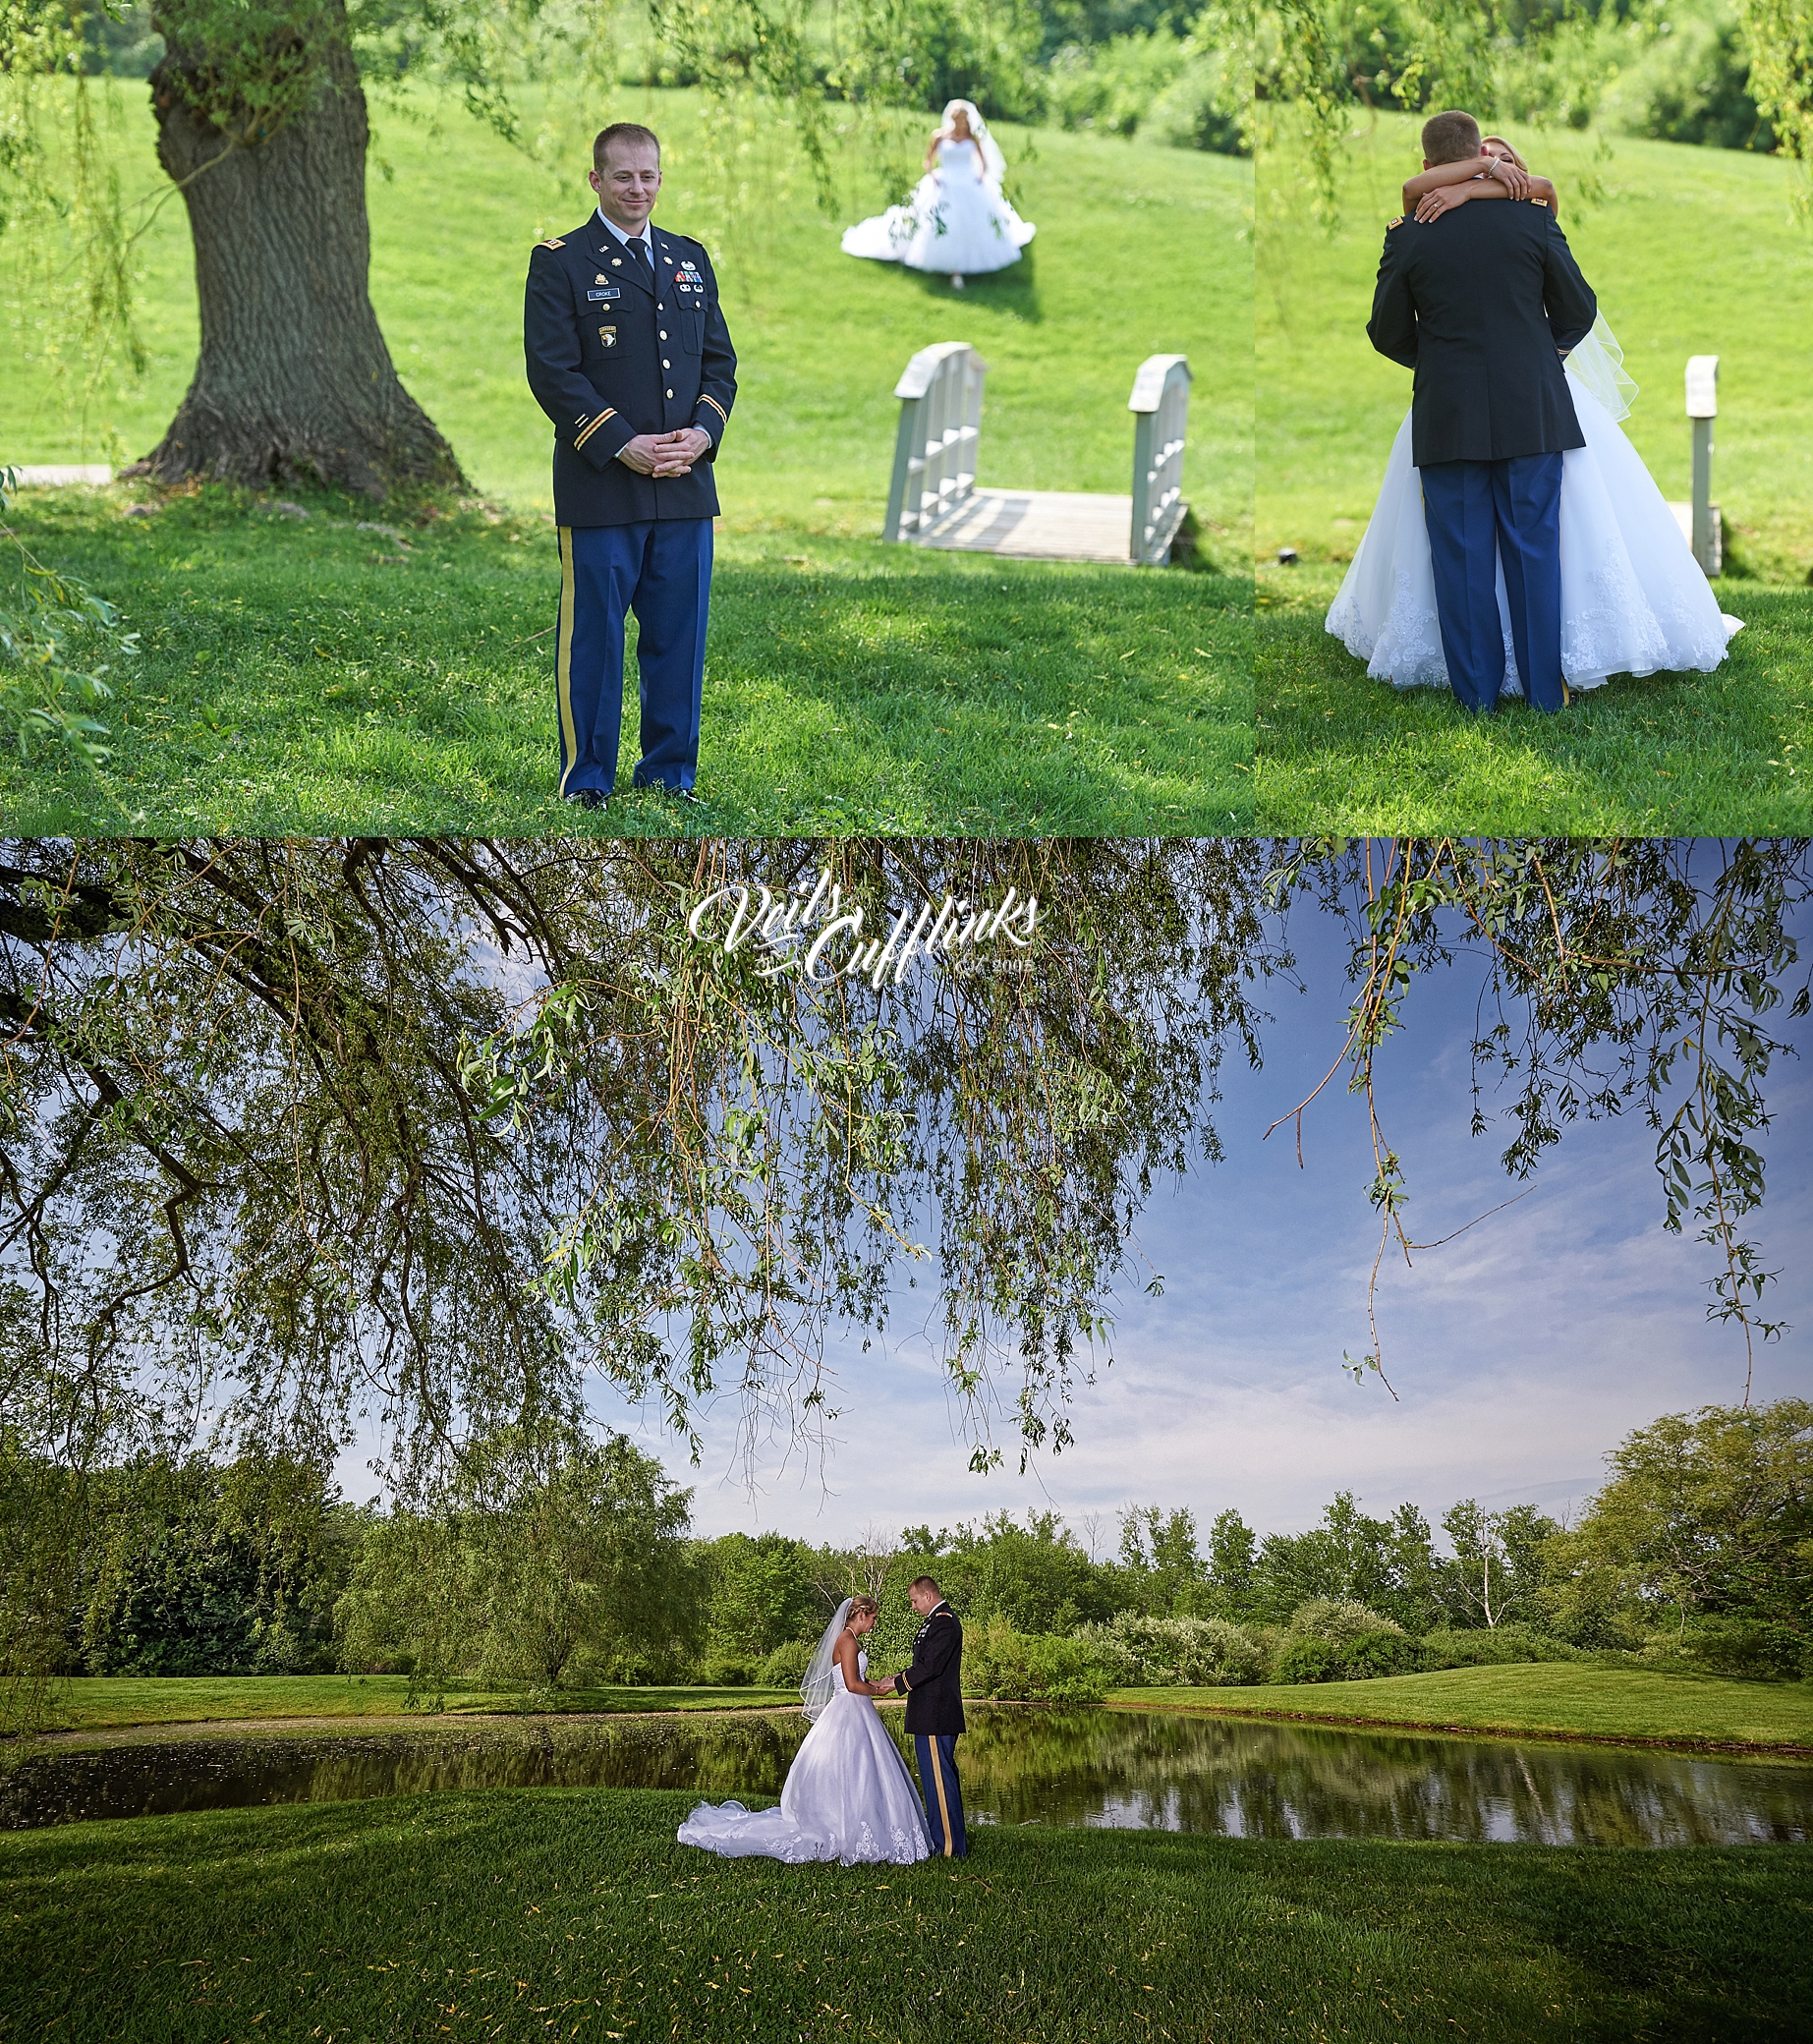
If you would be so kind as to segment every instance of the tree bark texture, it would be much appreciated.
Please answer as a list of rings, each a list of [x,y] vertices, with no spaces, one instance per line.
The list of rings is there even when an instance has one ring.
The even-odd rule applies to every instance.
[[[165,435],[139,470],[166,483],[196,476],[258,485],[297,480],[338,484],[376,498],[400,483],[463,486],[457,458],[432,422],[403,387],[381,334],[368,294],[369,242],[365,184],[368,129],[365,99],[351,54],[337,37],[325,55],[310,104],[265,138],[234,139],[196,110],[182,86],[185,67],[198,61],[174,39],[151,81],[162,166],[181,186],[192,223],[201,344],[193,381]]]

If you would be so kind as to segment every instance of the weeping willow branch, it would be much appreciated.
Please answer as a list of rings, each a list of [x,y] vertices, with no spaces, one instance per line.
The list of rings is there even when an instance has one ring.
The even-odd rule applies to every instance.
[[[1794,205],[1803,222],[1813,222],[1813,0],[1739,0],[1750,58],[1749,88],[1760,112],[1772,122],[1783,148],[1800,169],[1792,189]]]
[[[1634,1104],[1654,1130],[1669,1231],[1693,1221],[1720,1261],[1707,1319],[1739,1328],[1746,1346],[1745,1401],[1753,1384],[1755,1344],[1779,1339],[1786,1327],[1760,1309],[1775,1279],[1742,1223],[1764,1205],[1767,1164],[1754,1140],[1769,1126],[1763,1087],[1774,1060],[1794,1049],[1765,1018],[1809,1014],[1808,977],[1791,925],[1813,891],[1813,857],[1805,841],[1742,842],[1729,849],[1685,841],[1481,843],[1440,839],[1307,843],[1290,849],[1273,876],[1271,896],[1282,907],[1301,889],[1352,927],[1348,973],[1358,988],[1342,1050],[1327,1078],[1281,1122],[1300,1118],[1341,1065],[1367,1104],[1376,1173],[1367,1193],[1382,1221],[1366,1300],[1372,1347],[1351,1369],[1385,1374],[1375,1296],[1385,1251],[1394,1239],[1408,1262],[1413,1248],[1401,1219],[1406,1190],[1402,1164],[1385,1136],[1375,1086],[1380,1049],[1404,1026],[1404,1007],[1417,976],[1472,956],[1483,963],[1482,1012],[1497,1011],[1473,1040],[1475,1134],[1488,1126],[1479,1100],[1492,1072],[1517,1087],[1510,1113],[1516,1132],[1500,1161],[1514,1177],[1528,1176],[1571,1120],[1615,1115]]]

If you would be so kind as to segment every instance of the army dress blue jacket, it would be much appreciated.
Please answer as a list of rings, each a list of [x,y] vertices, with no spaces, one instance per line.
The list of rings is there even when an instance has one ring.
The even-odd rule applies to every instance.
[[[528,382],[555,428],[553,479],[556,524],[591,527],[713,517],[719,509],[711,467],[735,398],[735,358],[707,251],[698,242],[651,224],[655,275],[652,281],[595,213],[578,230],[543,241],[532,252],[526,289],[525,343]],[[631,437],[690,426],[705,429],[711,444],[688,476],[657,478],[640,475],[615,458]]]
[[[1502,199],[1467,205],[1428,223],[1400,217],[1388,227],[1367,332],[1376,351],[1413,370],[1412,462],[1419,468],[1455,461],[1489,462],[1578,448],[1585,444],[1560,360],[1593,326],[1598,305],[1558,223],[1545,204]]]
[[[909,1734],[946,1735],[962,1733],[966,1730],[961,1687],[962,1626],[947,1601],[938,1603],[915,1636],[912,1665],[895,1677],[895,1691],[908,1697],[904,1724]]]

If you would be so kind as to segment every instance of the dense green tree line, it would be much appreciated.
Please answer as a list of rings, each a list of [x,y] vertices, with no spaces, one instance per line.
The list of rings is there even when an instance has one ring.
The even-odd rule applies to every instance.
[[[933,1572],[976,1637],[979,1666],[1017,1678],[1029,1642],[1079,1641],[1109,1655],[1123,1678],[1226,1681],[1399,1672],[1438,1659],[1525,1658],[1570,1650],[1672,1653],[1736,1673],[1794,1676],[1813,1672],[1813,1405],[1787,1398],[1772,1405],[1667,1416],[1634,1433],[1608,1457],[1610,1480],[1567,1529],[1529,1504],[1491,1513],[1463,1499],[1442,1516],[1443,1544],[1414,1505],[1375,1518],[1343,1490],[1306,1532],[1258,1534],[1231,1508],[1201,1533],[1189,1510],[1131,1509],[1117,1515],[1115,1551],[1099,1556],[1053,1511],[994,1515],[954,1529],[908,1526],[895,1542],[846,1550],[770,1533],[690,1538],[690,1498],[624,1438],[508,1429],[473,1448],[437,1510],[360,1511],[338,1500],[317,1466],[261,1455],[219,1466],[199,1457],[142,1456],[91,1478],[85,1568],[63,1626],[66,1673],[167,1675],[413,1671],[425,1690],[456,1676],[545,1691],[602,1681],[792,1684],[835,1603],[858,1589],[879,1594],[884,1614],[873,1650],[883,1661],[906,1654],[914,1621],[904,1594],[914,1575]]]

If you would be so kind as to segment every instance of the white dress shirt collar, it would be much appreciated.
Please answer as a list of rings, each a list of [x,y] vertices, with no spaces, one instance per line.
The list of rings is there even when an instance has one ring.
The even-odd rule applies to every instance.
[[[610,220],[597,208],[596,217],[620,243],[641,242],[652,260],[652,250],[649,222],[645,220],[642,230],[634,235],[627,233]]]

